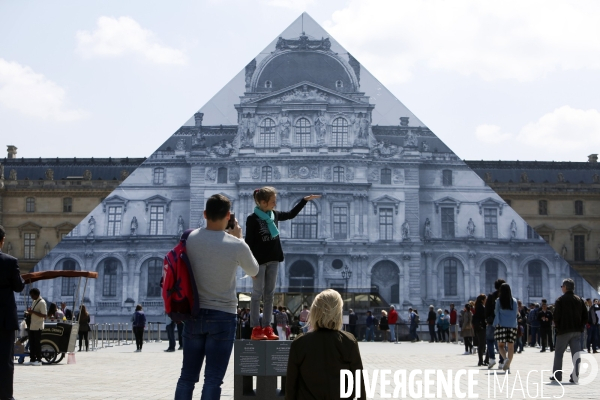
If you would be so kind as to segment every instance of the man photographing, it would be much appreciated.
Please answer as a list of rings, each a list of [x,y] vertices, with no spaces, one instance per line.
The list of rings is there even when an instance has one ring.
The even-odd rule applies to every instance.
[[[224,376],[228,365],[234,342],[237,319],[236,272],[239,265],[250,276],[257,276],[259,267],[248,246],[242,239],[242,230],[236,220],[233,229],[225,231],[229,221],[231,203],[224,195],[215,194],[207,200],[204,216],[207,228],[197,229],[189,234],[186,246],[188,256],[198,291],[200,311],[198,317],[185,322],[183,334],[184,341],[182,369],[175,394],[175,400],[192,399],[195,383],[199,381],[199,377],[203,362],[206,357],[204,383],[202,391],[202,399],[219,399]]]

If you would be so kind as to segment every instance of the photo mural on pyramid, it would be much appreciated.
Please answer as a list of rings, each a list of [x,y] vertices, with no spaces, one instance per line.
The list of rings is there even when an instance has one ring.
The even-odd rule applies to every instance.
[[[254,208],[253,189],[271,185],[278,190],[278,210],[288,210],[308,194],[321,194],[322,198],[309,202],[296,219],[280,223],[280,232],[286,258],[279,266],[276,305],[284,302],[294,311],[324,288],[335,288],[344,293],[345,304],[362,314],[374,306],[398,305],[404,311],[410,306],[423,310],[430,304],[443,307],[451,303],[462,304],[482,293],[492,292],[495,279],[505,277],[515,296],[526,302],[552,301],[560,295],[560,284],[565,277],[575,278],[577,294],[597,297],[597,292],[584,280],[544,240],[532,234],[529,225],[475,173],[308,15],[304,13],[143,163],[36,266],[36,271],[72,268],[97,271],[100,275],[86,295],[86,303],[98,322],[128,319],[136,303],[142,304],[148,315],[162,316],[163,306],[159,284],[164,256],[185,229],[205,226],[202,214],[206,199],[219,192],[230,199],[241,227]],[[52,301],[69,298],[68,285],[56,279],[39,283],[44,296]],[[252,291],[252,280],[239,270],[236,282],[242,299]]]

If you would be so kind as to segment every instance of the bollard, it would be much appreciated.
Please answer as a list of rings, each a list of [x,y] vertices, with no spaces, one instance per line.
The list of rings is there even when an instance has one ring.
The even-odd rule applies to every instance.
[[[156,338],[155,342],[161,343],[162,341],[160,329],[160,322],[156,322],[153,324],[156,324]]]
[[[130,344],[128,340],[128,323],[125,323],[124,326],[124,335],[125,341],[124,345],[128,345]]]
[[[146,335],[147,333],[146,343],[152,342],[151,341],[151,335],[152,327],[152,323],[148,322],[147,324]]]
[[[121,323],[118,323],[117,326],[117,345],[120,346],[121,346]]]

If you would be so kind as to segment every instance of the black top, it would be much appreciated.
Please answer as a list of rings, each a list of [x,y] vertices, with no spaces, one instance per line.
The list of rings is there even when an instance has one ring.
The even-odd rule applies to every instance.
[[[89,314],[85,317],[81,317],[81,319],[79,322],[79,331],[82,332],[86,332],[90,331],[90,327],[89,324],[91,319],[90,318]]]
[[[538,313],[537,317],[540,322],[540,326],[546,328],[550,328],[552,324],[553,319],[553,315],[551,311],[549,310],[543,311],[543,309],[541,309]],[[547,320],[542,320],[545,319]]]
[[[485,309],[483,303],[477,303],[475,306],[475,312],[473,316],[472,322],[474,329],[478,330],[482,328],[485,329],[486,324]]]
[[[436,324],[435,323],[437,319],[437,315],[435,311],[431,310],[428,314],[428,318],[427,320],[430,325]]]
[[[363,369],[358,343],[352,334],[342,331],[323,329],[298,336],[291,345],[288,361],[285,394],[285,400],[327,400],[340,399],[340,370],[344,369],[352,371],[355,377],[354,371]],[[361,395],[358,399],[366,399],[364,384],[361,373]]]
[[[493,325],[493,322],[495,318],[495,306],[496,300],[499,296],[499,292],[495,291],[487,296],[487,299],[485,305],[485,312],[486,320],[488,325]]]
[[[9,255],[0,252],[0,330],[15,330],[19,329],[16,303],[14,296],[14,292],[21,292],[24,287],[24,282],[21,277],[17,259]]]
[[[246,226],[246,234],[245,239],[259,265],[274,261],[280,262],[284,260],[284,257],[279,234],[276,238],[271,237],[267,223],[268,222],[261,220],[254,212],[247,217]],[[273,210],[275,225],[278,226],[278,221],[285,221],[295,218],[304,207],[308,201],[302,199],[292,210],[287,212]]]
[[[584,327],[588,320],[588,311],[583,300],[571,291],[568,291],[558,298],[555,303],[554,319],[554,323],[557,330],[557,334],[562,334],[576,332],[583,332]]]
[[[388,316],[382,316],[379,323],[379,329],[382,330],[389,330]]]

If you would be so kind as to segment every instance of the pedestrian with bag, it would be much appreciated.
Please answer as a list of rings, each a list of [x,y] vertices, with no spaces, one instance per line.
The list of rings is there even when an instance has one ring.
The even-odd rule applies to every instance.
[[[79,351],[82,352],[82,340],[85,344],[85,351],[87,352],[89,349],[89,339],[88,337],[90,329],[90,316],[87,311],[86,306],[82,304],[80,308],[79,317],[78,315],[79,321],[79,329],[78,333],[79,343]]]
[[[132,318],[132,325],[134,334],[136,341],[136,348],[135,352],[141,352],[143,345],[143,336],[146,324],[146,317],[142,307],[139,303],[135,309],[134,314]]]
[[[518,309],[517,300],[513,298],[510,286],[506,282],[500,286],[499,295],[495,307],[495,317],[492,325],[495,327],[494,338],[498,343],[500,354],[504,360],[502,369],[510,374],[510,367],[514,353],[514,346],[517,336],[517,321]],[[508,353],[505,349],[508,348]]]

